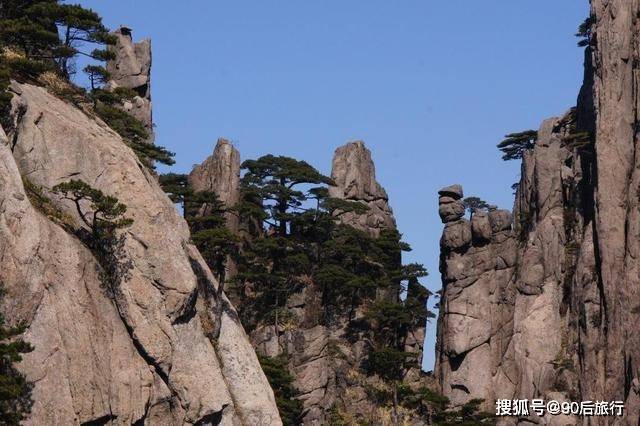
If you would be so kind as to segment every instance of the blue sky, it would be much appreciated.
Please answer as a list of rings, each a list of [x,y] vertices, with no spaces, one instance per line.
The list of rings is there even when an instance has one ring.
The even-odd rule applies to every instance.
[[[372,151],[379,180],[387,191],[401,231],[414,249],[405,259],[424,263],[431,275],[424,281],[433,292],[441,287],[438,266],[441,225],[437,212],[437,189],[454,182],[464,185],[465,195],[475,195],[507,209],[514,204],[510,186],[518,179],[519,163],[504,163],[495,147],[505,133],[537,127],[543,118],[561,114],[574,104],[582,77],[583,54],[572,35],[588,13],[587,0],[486,1],[378,0],[278,0],[227,1],[87,0],[80,3],[99,12],[111,29],[123,24],[132,28],[135,39],[151,37],[153,50],[152,91],[157,143],[177,153],[174,171],[187,171],[211,153],[218,136],[234,141],[244,160],[272,152],[306,160],[328,174],[334,149],[348,141],[362,139]],[[433,323],[428,330],[424,368],[433,369],[435,332]]]

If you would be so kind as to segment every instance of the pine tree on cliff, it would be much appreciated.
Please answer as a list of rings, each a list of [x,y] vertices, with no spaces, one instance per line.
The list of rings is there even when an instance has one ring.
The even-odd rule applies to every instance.
[[[577,46],[581,47],[585,47],[591,45],[593,37],[593,27],[595,23],[595,19],[593,16],[589,16],[579,25],[577,33],[574,35],[580,39]]]
[[[309,276],[314,276],[319,264],[332,267],[319,272],[318,278],[324,288],[323,297],[325,309],[335,301],[333,295],[345,296],[348,292],[351,302],[355,302],[365,287],[374,288],[373,280],[364,276],[365,246],[372,246],[371,240],[362,232],[350,227],[336,225],[336,220],[340,215],[350,212],[361,213],[368,208],[362,204],[328,197],[327,185],[334,183],[329,177],[323,175],[307,163],[287,157],[268,155],[255,160],[245,161],[242,166],[247,171],[242,180],[242,200],[239,207],[239,215],[262,224],[263,231],[243,245],[237,280],[241,286],[251,285],[253,293],[258,295],[256,305],[273,307],[266,315],[272,318],[274,324],[280,324],[282,310],[290,294],[302,287]],[[327,261],[333,252],[338,257],[349,250],[340,241],[360,253],[360,270],[340,268],[339,261]],[[378,267],[369,263],[369,275],[373,275]],[[347,285],[340,288],[339,281],[349,276]],[[353,264],[358,262],[352,254]],[[260,319],[253,316],[251,321]]]
[[[185,215],[191,231],[191,239],[198,249],[220,283],[220,290],[222,290],[226,279],[226,262],[230,255],[236,257],[238,248],[239,238],[227,228],[225,214],[228,210],[213,191],[198,191],[187,197],[185,204]]]
[[[382,288],[392,290],[388,293],[396,297],[379,298],[367,307],[364,319],[368,326],[368,335],[369,351],[364,367],[369,374],[375,374],[387,383],[390,390],[388,397],[391,403],[393,425],[399,424],[398,408],[402,402],[400,391],[411,393],[410,389],[403,387],[402,383],[407,373],[413,368],[420,368],[418,354],[405,352],[405,343],[411,330],[424,326],[427,320],[435,316],[425,307],[429,292],[418,280],[427,275],[426,269],[420,264],[401,265],[399,261],[401,251],[407,251],[411,248],[400,240],[400,234],[394,230],[385,230],[376,242],[381,246],[383,255],[379,260],[384,266]],[[403,301],[400,296],[403,292],[406,296]]]
[[[231,210],[222,203],[216,193],[209,191],[196,191],[189,185],[187,175],[183,174],[167,173],[159,176],[160,185],[172,201],[180,205],[183,211],[183,215],[187,222],[191,233],[191,239],[220,283],[224,284],[226,280],[227,259],[231,256],[238,257],[239,238],[226,227],[226,219],[225,214]],[[219,288],[222,292],[223,285]]]
[[[538,137],[537,131],[533,130],[527,130],[520,132],[507,134],[504,140],[497,145],[498,149],[504,153],[502,159],[506,161],[517,159],[521,159],[525,151],[532,150]]]
[[[173,153],[162,147],[147,143],[150,134],[141,122],[118,107],[123,99],[133,97],[124,90],[116,90],[110,95],[100,88],[110,76],[102,63],[116,57],[109,47],[117,42],[117,38],[102,24],[102,19],[96,12],[76,4],[66,4],[58,0],[5,0],[0,3],[0,117],[7,117],[11,97],[5,94],[11,78],[21,81],[37,82],[38,77],[48,70],[67,80],[75,73],[73,65],[75,57],[84,56],[94,61],[83,69],[89,76],[92,91],[89,95],[94,104],[94,112],[125,140],[147,166],[153,168],[154,161],[169,165],[174,164]],[[86,97],[83,89],[77,88],[77,96]]]
[[[276,399],[276,403],[284,426],[294,426],[299,425],[303,406],[301,400],[294,398],[299,394],[293,385],[294,378],[288,370],[287,364],[287,360],[282,356],[270,358],[264,356],[258,355],[259,362],[274,392]]]
[[[43,0],[10,0],[2,2],[0,9],[0,44],[14,50],[18,57],[11,60],[23,68],[28,67],[33,69],[37,65],[49,67],[52,62],[56,63],[60,72],[67,77],[71,74],[70,64],[72,59],[78,55],[86,56],[96,60],[103,61],[113,57],[106,49],[98,48],[87,52],[83,47],[89,44],[103,47],[115,43],[115,39],[102,24],[100,16],[91,10],[78,5],[63,4],[59,1]]]
[[[292,219],[296,214],[305,210],[304,202],[312,198],[316,198],[310,190],[309,185],[325,185],[332,184],[332,180],[328,177],[323,175],[306,162],[283,156],[266,155],[256,160],[246,160],[241,167],[247,171],[242,180],[242,184],[245,191],[253,195],[263,203],[256,207],[264,212],[259,214],[259,218],[267,225],[272,227],[275,232],[281,237],[287,236]],[[300,190],[300,186],[308,188]]]
[[[15,364],[21,361],[23,354],[31,352],[34,348],[20,337],[25,332],[25,325],[10,327],[5,324],[4,318],[0,313],[0,423],[4,425],[18,425],[29,413],[32,405],[31,394],[32,384],[15,368]],[[0,299],[4,296],[5,289],[0,285]]]
[[[467,197],[463,199],[463,204],[465,208],[469,212],[471,216],[479,211],[485,211],[489,208],[489,204],[483,200],[478,197],[473,196],[471,197]]]
[[[266,155],[256,160],[245,161],[241,167],[246,170],[241,182],[243,196],[239,207],[240,215],[262,224],[266,231],[242,247],[243,256],[238,264],[239,270],[236,280],[243,288],[249,282],[256,295],[255,306],[262,306],[261,313],[271,318],[277,329],[282,319],[281,312],[290,294],[303,283],[302,276],[309,273],[311,261],[306,245],[298,236],[303,226],[299,219],[304,218],[313,220],[314,217],[304,214],[314,206],[308,205],[310,201],[318,197],[313,188],[331,183],[331,179],[323,175],[307,163],[283,156]]]

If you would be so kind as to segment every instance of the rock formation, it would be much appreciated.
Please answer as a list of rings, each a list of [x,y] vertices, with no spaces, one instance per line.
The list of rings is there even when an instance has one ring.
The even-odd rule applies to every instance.
[[[12,322],[24,321],[28,326],[25,337],[36,349],[25,356],[19,367],[34,384],[34,406],[27,424],[228,424],[265,425],[280,424],[273,394],[234,310],[190,240],[188,228],[152,175],[131,150],[108,125],[47,92],[44,88],[12,82],[12,128],[0,133],[0,276],[7,293],[2,309]],[[103,270],[97,256],[76,236],[82,225],[74,204],[51,193],[52,186],[77,178],[128,205],[126,214],[134,223],[126,232],[122,251],[128,269],[111,295],[103,285]],[[137,89],[147,85],[143,95],[148,96],[148,73],[149,57],[148,42],[134,48],[138,69],[119,61],[114,79]],[[119,49],[130,51],[123,30]]]
[[[372,419],[380,415],[377,404],[367,392],[367,388],[375,384],[375,380],[362,373],[360,367],[366,351],[364,341],[348,337],[348,318],[339,318],[331,326],[322,322],[322,291],[311,281],[307,286],[290,297],[287,306],[291,318],[291,324],[279,327],[277,334],[274,325],[260,325],[250,333],[251,340],[257,352],[268,357],[286,355],[295,386],[303,403],[303,425],[328,425],[332,407],[341,404],[352,420],[361,417]],[[337,148],[333,162],[332,178],[338,184],[330,189],[330,196],[364,203],[371,209],[359,216],[354,214],[342,216],[341,220],[377,237],[382,229],[395,229],[395,223],[386,192],[375,178],[375,169],[370,152],[362,142],[353,142]],[[193,169],[189,177],[190,184],[194,190],[212,190],[228,205],[233,205],[239,198],[238,178],[240,161],[238,152],[226,141],[220,139],[212,156]],[[423,326],[411,331],[406,341],[406,352],[415,353],[421,359],[425,331]],[[407,383],[424,384],[424,376],[418,369],[410,371],[406,378]],[[228,225],[232,231],[238,232],[237,222],[230,221]]]
[[[459,405],[472,398],[484,398],[489,409],[496,398],[584,401],[625,401],[624,417],[588,419],[592,424],[637,424],[640,419],[640,338],[633,326],[640,321],[640,213],[638,193],[640,174],[637,135],[637,94],[639,83],[640,52],[637,45],[639,2],[591,0],[592,35],[585,56],[585,77],[576,108],[561,117],[543,121],[534,149],[524,153],[521,176],[516,195],[513,230],[506,226],[507,213],[489,233],[486,221],[475,215],[470,228],[447,195],[441,197],[441,215],[446,225],[442,241],[441,267],[443,288],[438,330],[436,374],[443,392]],[[579,424],[582,420],[561,416],[531,417],[519,421],[543,424]],[[519,422],[514,417],[504,422]]]
[[[195,191],[214,191],[225,206],[232,207],[236,205],[240,198],[240,154],[236,148],[227,140],[219,138],[212,155],[207,158],[203,163],[194,167],[188,178],[190,187]],[[239,232],[239,220],[237,214],[225,213],[226,225],[232,232]]]
[[[130,101],[125,101],[123,105],[124,110],[143,123],[150,136],[148,142],[153,142],[153,129],[150,76],[152,62],[151,47],[151,41],[147,39],[134,43],[132,39],[132,30],[126,27],[121,27],[112,33],[116,36],[117,42],[110,50],[115,54],[115,59],[107,61],[107,70],[110,76],[105,88],[112,91],[119,87],[133,90],[138,94]]]
[[[469,395],[491,395],[494,388],[490,379],[495,376],[498,363],[492,361],[504,352],[505,331],[509,337],[510,313],[507,294],[512,286],[513,268],[515,261],[515,241],[512,236],[510,213],[499,210],[475,213],[470,221],[464,218],[465,209],[462,203],[463,192],[460,185],[452,185],[439,191],[439,213],[445,227],[440,243],[441,249],[440,267],[443,281],[443,292],[440,303],[440,316],[438,321],[437,358],[435,371],[445,394],[454,405],[461,405],[470,399]]]
[[[331,176],[336,185],[329,188],[329,193],[331,197],[360,202],[368,206],[370,210],[365,214],[358,215],[351,213],[346,214],[341,217],[342,221],[359,229],[365,230],[373,236],[378,236],[381,229],[396,229],[395,220],[388,202],[388,195],[382,186],[376,181],[375,168],[370,152],[362,141],[355,141],[336,149],[333,160]]]

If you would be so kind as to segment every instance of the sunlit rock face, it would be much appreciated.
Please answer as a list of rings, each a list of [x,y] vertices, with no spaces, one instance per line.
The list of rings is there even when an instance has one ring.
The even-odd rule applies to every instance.
[[[535,147],[523,155],[521,174],[515,201],[512,229],[506,227],[508,217],[506,212],[497,220],[474,217],[471,222],[471,242],[455,208],[441,206],[441,215],[446,223],[442,241],[441,264],[443,291],[439,321],[436,371],[442,391],[459,405],[473,398],[485,398],[489,408],[497,398],[625,401],[625,416],[609,420],[617,424],[637,424],[640,418],[639,378],[640,336],[630,330],[640,319],[640,213],[638,191],[640,184],[637,102],[640,55],[637,43],[640,6],[638,2],[591,0],[592,36],[585,53],[585,76],[576,107],[562,117],[543,121]],[[544,424],[578,424],[576,418],[532,417],[528,420]],[[592,418],[594,424],[604,424],[604,419]],[[481,261],[480,251],[489,252]],[[501,243],[497,248],[496,231]]]
[[[32,413],[26,424],[123,424],[174,425],[191,424],[262,425],[281,424],[272,391],[233,308],[190,239],[188,226],[158,185],[155,177],[115,132],[98,119],[47,92],[44,88],[13,82],[13,124],[6,137],[1,131],[0,162],[0,279],[7,291],[2,312],[13,322],[24,321],[28,327],[25,337],[36,349],[25,356],[19,367],[34,384]],[[100,261],[73,232],[83,225],[74,203],[51,192],[55,185],[77,178],[125,204],[133,225],[124,231],[123,257],[127,262],[127,271],[113,288],[105,288]],[[60,216],[33,207],[25,184],[40,187]]]
[[[124,101],[122,108],[143,123],[150,136],[147,142],[152,143],[154,138],[151,97],[151,67],[152,63],[151,40],[147,39],[133,43],[132,30],[126,27],[121,27],[112,33],[116,36],[117,43],[109,48],[115,55],[115,59],[107,61],[106,68],[109,74],[109,80],[105,86],[106,90],[112,91],[119,87],[133,90],[137,94],[133,99]]]
[[[378,236],[382,229],[395,229],[396,225],[392,210],[389,204],[388,195],[382,186],[377,182],[375,174],[375,167],[369,150],[362,141],[348,143],[336,149],[333,159],[331,176],[336,185],[329,188],[329,193],[331,197],[360,202],[366,205],[370,209],[364,214],[347,213],[341,216],[340,220],[345,223],[367,232],[373,236]]]

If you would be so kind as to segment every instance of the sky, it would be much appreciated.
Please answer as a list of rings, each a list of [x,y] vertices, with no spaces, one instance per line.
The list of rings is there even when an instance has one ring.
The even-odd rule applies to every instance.
[[[388,192],[399,229],[414,250],[405,256],[405,262],[422,262],[431,273],[423,282],[434,292],[442,286],[438,269],[439,241],[443,226],[438,216],[437,189],[456,182],[463,185],[465,196],[475,195],[502,208],[513,208],[512,184],[518,180],[520,165],[516,162],[503,162],[495,145],[509,132],[538,128],[544,118],[562,114],[574,105],[582,78],[583,53],[573,35],[588,13],[587,0],[468,0],[446,1],[420,0],[234,0],[190,0],[178,2],[158,0],[85,0],[80,3],[97,11],[112,30],[123,24],[133,29],[133,39],[152,38],[152,99],[157,143],[176,153],[175,172],[186,172],[210,155],[219,136],[232,140],[244,160],[270,153],[307,161],[328,175],[334,150],[348,141],[364,140],[373,155],[378,180]],[[428,326],[423,366],[428,371],[434,367],[435,321]]]

